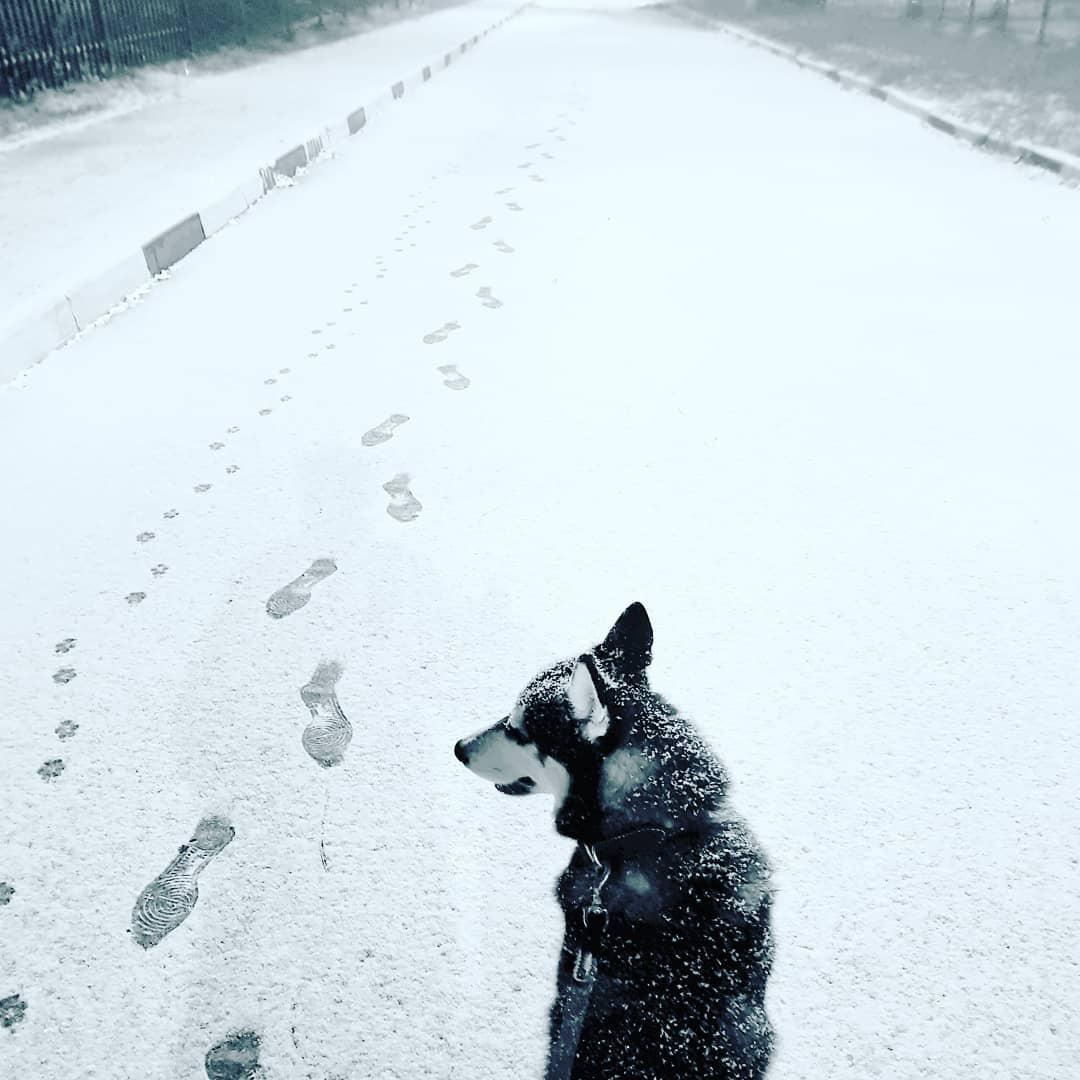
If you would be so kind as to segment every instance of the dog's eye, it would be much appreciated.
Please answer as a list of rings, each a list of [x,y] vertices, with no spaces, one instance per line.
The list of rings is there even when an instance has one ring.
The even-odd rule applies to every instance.
[[[505,717],[502,722],[503,725],[509,738],[520,745],[527,745],[532,742],[526,732],[510,723],[510,717]]]

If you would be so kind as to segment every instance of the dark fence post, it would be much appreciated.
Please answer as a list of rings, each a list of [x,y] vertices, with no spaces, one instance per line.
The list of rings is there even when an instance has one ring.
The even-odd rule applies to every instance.
[[[114,59],[108,30],[102,8],[102,0],[90,0],[90,8],[92,25],[98,36],[101,46],[103,74],[114,69]]]
[[[182,23],[182,33],[186,42],[187,56],[194,56],[192,27],[188,0],[180,0],[179,7],[179,17]]]
[[[1045,41],[1045,33],[1052,0],[1043,0],[1038,33],[1037,38],[1037,44],[1041,46]]]
[[[4,9],[0,5],[0,96],[8,98],[14,98],[14,81],[9,75],[9,66],[13,69],[14,51],[10,48]]]

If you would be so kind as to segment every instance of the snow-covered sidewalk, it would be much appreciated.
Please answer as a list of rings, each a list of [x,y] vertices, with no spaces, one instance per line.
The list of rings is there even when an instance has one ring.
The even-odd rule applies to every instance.
[[[0,142],[0,338],[85,280],[110,268],[180,218],[222,197],[282,152],[386,90],[389,85],[494,23],[513,8],[508,0],[477,0],[325,45],[283,54],[233,70],[206,73],[197,66],[188,77],[175,64],[142,82],[155,88],[126,103],[131,110],[84,125],[72,125],[64,134],[6,149]]]

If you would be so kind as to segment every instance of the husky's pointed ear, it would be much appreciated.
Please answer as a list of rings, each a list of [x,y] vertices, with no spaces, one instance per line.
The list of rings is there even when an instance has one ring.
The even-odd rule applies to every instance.
[[[608,726],[608,714],[601,702],[599,693],[589,664],[583,659],[579,659],[575,665],[568,684],[567,693],[571,714],[582,726],[582,731],[586,738],[593,741],[606,733]]]
[[[624,677],[640,677],[652,659],[653,630],[646,610],[640,602],[634,602],[619,617],[603,642],[597,649],[597,655],[617,674]]]

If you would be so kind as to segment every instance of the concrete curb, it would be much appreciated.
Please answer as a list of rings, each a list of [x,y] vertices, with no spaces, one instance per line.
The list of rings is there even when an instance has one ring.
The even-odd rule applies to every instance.
[[[743,42],[758,47],[825,77],[848,89],[866,94],[916,117],[942,133],[980,149],[1011,156],[1018,162],[1041,168],[1067,180],[1080,182],[1080,159],[1062,151],[1000,136],[942,112],[922,101],[854,73],[845,71],[790,47],[717,19],[701,16],[706,23]]]
[[[0,383],[8,381],[62,345],[151,283],[154,277],[174,265],[235,218],[251,209],[284,178],[292,179],[298,171],[326,152],[333,144],[362,132],[375,114],[414,91],[524,9],[523,5],[443,56],[393,84],[373,101],[350,112],[345,118],[290,149],[208,207],[189,214],[144,244],[141,250],[69,291],[34,317],[19,323],[0,343]]]

